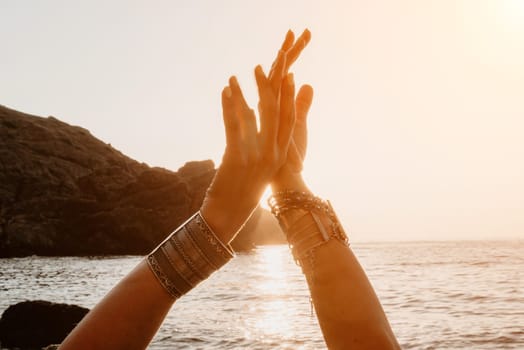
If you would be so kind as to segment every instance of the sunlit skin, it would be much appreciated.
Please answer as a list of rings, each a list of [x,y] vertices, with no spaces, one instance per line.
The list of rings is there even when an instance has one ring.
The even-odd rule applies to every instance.
[[[259,95],[258,113],[261,130],[257,130],[255,112],[246,104],[235,76],[231,77],[228,85],[222,92],[222,103],[224,124],[226,132],[226,147],[222,162],[209,189],[201,209],[201,213],[220,239],[225,243],[230,242],[258,204],[261,196],[270,181],[286,161],[295,123],[294,98],[294,83],[292,75],[287,74],[286,53],[282,52],[278,63],[271,72],[271,80],[266,76],[259,65],[254,69]],[[59,349],[145,349],[152,339],[172,305],[174,301],[160,285],[146,264],[143,260],[138,266],[125,277],[92,309],[63,342]],[[303,48],[306,44],[299,41],[298,45]]]
[[[364,271],[353,253],[349,247],[336,240],[332,240],[316,250],[314,276],[306,275],[316,312],[326,343],[330,349],[396,349],[400,348],[378,299]],[[310,86],[305,85],[301,89],[295,101],[296,122],[293,137],[293,146],[288,153],[288,159],[271,182],[272,191],[287,190],[310,192],[301,175],[303,161],[305,157],[307,144],[307,114],[312,103],[313,91]],[[290,213],[292,223],[294,213]],[[282,47],[285,49],[286,41]]]
[[[296,42],[292,31],[288,34],[267,77],[259,65],[254,69],[259,94],[258,115],[260,130],[258,130],[256,115],[246,102],[236,78],[231,76],[228,86],[222,91],[222,104],[224,124],[226,133],[226,147],[221,164],[203,202],[200,212],[224,244],[230,242],[256,207],[266,187],[270,183],[273,190],[286,189],[309,191],[301,176],[302,165],[307,145],[306,118],[313,96],[313,89],[305,84],[295,97],[294,76],[287,71],[310,39],[310,31],[306,31]],[[316,257],[315,278],[312,284],[312,276],[306,275],[321,328],[327,345],[334,349],[395,349],[398,345],[379,302],[364,272],[349,248],[335,239],[319,248]],[[98,303],[64,341],[59,349],[142,349],[146,348],[174,302],[157,281],[145,262],[141,262]]]

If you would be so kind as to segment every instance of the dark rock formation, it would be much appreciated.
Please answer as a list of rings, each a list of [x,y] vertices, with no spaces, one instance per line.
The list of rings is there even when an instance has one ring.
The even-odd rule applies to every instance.
[[[4,311],[0,320],[0,343],[2,348],[19,348],[23,349],[32,348],[41,348],[48,345],[61,343],[66,336],[87,313],[90,310],[74,305],[62,304],[58,304],[45,301],[26,301],[11,306]]]
[[[69,125],[52,117],[44,118],[28,115],[0,106],[0,257],[30,255],[90,255],[113,254],[145,254],[191,214],[199,208],[205,192],[215,173],[213,161],[189,162],[176,173],[160,168],[152,168],[127,157],[107,144],[95,138],[85,129]]]
[[[214,164],[211,160],[187,163],[176,172],[160,168],[153,168],[129,158],[90,134],[88,130],[61,122],[53,117],[43,118],[26,114],[9,109],[0,105],[0,257],[32,255],[95,255],[118,254],[145,254],[200,207],[206,191],[215,173]],[[257,243],[253,232],[261,215],[258,210],[239,237],[235,246],[244,251]],[[244,235],[249,235],[254,239],[244,239]]]

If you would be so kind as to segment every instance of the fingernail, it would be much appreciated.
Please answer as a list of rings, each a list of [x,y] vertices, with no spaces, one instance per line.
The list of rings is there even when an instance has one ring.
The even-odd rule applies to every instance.
[[[231,88],[230,87],[226,87],[224,90],[225,97],[227,98],[231,98],[232,94]]]
[[[235,76],[231,76],[229,80],[230,85],[238,85],[238,84],[237,80]]]

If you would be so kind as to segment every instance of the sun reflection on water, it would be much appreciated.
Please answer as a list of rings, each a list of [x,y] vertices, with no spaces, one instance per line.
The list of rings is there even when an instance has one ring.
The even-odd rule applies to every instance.
[[[285,246],[267,246],[259,250],[259,255],[260,263],[263,268],[261,272],[266,277],[259,286],[259,292],[273,294],[282,294],[286,292],[289,286],[289,284],[286,278],[287,274],[285,266],[287,258],[286,254],[288,253]]]
[[[261,278],[259,283],[255,286],[256,292],[265,301],[256,308],[257,318],[254,322],[253,326],[259,336],[270,335],[274,338],[275,334],[285,339],[292,337],[295,332],[291,321],[298,311],[291,300],[294,295],[292,286],[289,280],[289,266],[290,260],[286,246],[266,246],[257,252],[261,268],[260,271]]]

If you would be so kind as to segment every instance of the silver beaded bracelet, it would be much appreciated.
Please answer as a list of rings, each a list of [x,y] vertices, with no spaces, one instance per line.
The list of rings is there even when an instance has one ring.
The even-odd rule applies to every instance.
[[[348,238],[329,201],[325,201],[307,192],[289,190],[285,190],[276,193],[268,199],[268,203],[272,212],[278,220],[286,236],[296,262],[300,265],[302,260],[318,247],[326,243],[333,238],[337,239],[345,244],[348,244]],[[285,217],[289,211],[298,211],[304,213],[293,223],[286,223]],[[325,215],[329,224],[325,226],[320,217],[321,215]]]
[[[205,221],[200,212],[197,212],[173,232],[146,257],[149,267],[165,290],[176,300],[207,278],[215,271],[227,263],[234,255],[233,251],[230,246],[224,245],[213,232]]]

